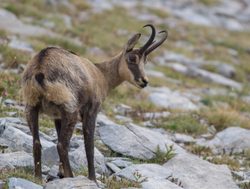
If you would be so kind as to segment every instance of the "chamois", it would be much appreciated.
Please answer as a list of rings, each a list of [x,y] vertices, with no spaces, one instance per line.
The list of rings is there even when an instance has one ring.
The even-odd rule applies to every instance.
[[[34,167],[35,176],[41,178],[41,145],[39,137],[39,124],[38,126],[39,113],[44,113],[48,115],[53,119],[58,137],[57,149],[60,161],[60,167],[59,172],[62,177],[73,177],[73,175],[68,157],[68,149],[75,125],[80,118],[82,122],[83,131],[88,167],[88,175],[89,179],[96,181],[94,162],[94,143],[95,121],[101,105],[110,90],[121,84],[122,82],[127,81],[137,87],[142,88],[146,87],[148,83],[148,79],[145,74],[144,67],[148,54],[161,45],[167,38],[167,31],[158,32],[163,36],[158,42],[154,41],[156,31],[153,25],[149,24],[143,26],[151,28],[151,34],[147,42],[140,48],[134,48],[142,34],[137,33],[130,38],[121,52],[110,60],[95,64],[84,58],[82,58],[71,52],[57,47],[48,47],[40,51],[27,65],[22,76],[22,92],[26,106],[25,111],[27,121],[33,137],[33,145]]]

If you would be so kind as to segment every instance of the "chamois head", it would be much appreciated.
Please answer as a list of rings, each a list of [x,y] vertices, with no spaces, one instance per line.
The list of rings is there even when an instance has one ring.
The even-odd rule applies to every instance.
[[[125,47],[123,52],[122,61],[123,65],[121,66],[120,67],[119,72],[120,74],[125,80],[139,88],[143,88],[147,86],[148,82],[148,79],[146,75],[145,76],[144,65],[146,64],[147,56],[154,50],[158,47],[166,40],[168,35],[167,31],[160,31],[159,34],[163,34],[163,37],[157,42],[154,41],[154,40],[156,33],[154,26],[150,24],[148,24],[143,27],[150,27],[152,31],[150,38],[148,40],[142,47],[134,49],[135,45],[137,44],[139,39],[141,35],[140,33],[135,34],[134,36],[129,39]]]

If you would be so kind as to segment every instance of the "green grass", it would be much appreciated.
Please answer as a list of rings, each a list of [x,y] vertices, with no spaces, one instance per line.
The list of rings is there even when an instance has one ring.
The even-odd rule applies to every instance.
[[[31,41],[31,42],[34,46],[35,50],[39,51],[48,46],[58,46],[65,49],[69,51],[71,51],[75,53],[80,55],[84,54],[86,49],[85,48],[84,46],[76,44],[75,42],[68,40],[70,39],[59,37],[54,37],[42,36],[44,37],[33,38]]]
[[[11,48],[6,45],[0,45],[0,54],[2,54],[4,60],[3,62],[5,66],[5,67],[10,68],[15,68],[19,65],[17,64],[26,64],[31,57],[30,53],[24,52],[25,51],[16,50]]]
[[[16,109],[12,107],[10,107],[4,106],[0,101],[0,117],[9,117],[8,112],[17,112],[17,116],[19,117],[23,117],[24,116],[22,111]]]
[[[142,90],[140,90],[133,86],[129,84],[122,84],[124,85],[118,87],[111,91],[109,95],[103,104],[103,109],[105,113],[109,116],[114,116],[114,109],[115,105],[120,104],[125,104],[132,107],[133,111],[130,116],[131,116],[136,120],[142,120],[142,117],[138,116],[139,114],[150,111],[151,112],[160,111],[164,110],[155,106],[155,105],[148,101],[147,96],[147,94]]]
[[[196,144],[192,144],[187,146],[188,152],[189,150],[192,154],[196,154],[196,155],[204,157],[204,159],[207,159],[205,158],[212,155],[212,152],[210,148],[209,147],[201,146]]]
[[[152,163],[163,164],[167,162],[169,160],[173,158],[176,154],[174,151],[174,150],[173,146],[166,146],[166,150],[167,148],[166,152],[161,151],[159,146],[158,145],[155,153],[155,155],[152,159],[146,160],[143,161],[146,163]]]
[[[108,177],[102,176],[100,180],[102,180],[100,181],[106,185],[106,188],[111,189],[117,189],[133,187],[138,188],[140,187],[140,183],[139,182],[131,181],[127,180],[122,178],[123,179],[118,179],[114,176],[112,177]]]
[[[200,0],[197,2],[199,2],[207,6],[214,6],[216,5],[221,1],[217,0]]]
[[[209,161],[215,164],[224,164],[228,165],[228,167],[232,170],[239,171],[240,167],[240,164],[238,160],[233,158],[233,157],[228,156],[230,155],[221,155],[223,156],[214,157],[210,160]]]
[[[163,119],[158,125],[157,127],[163,128],[167,130],[169,130],[180,133],[184,133],[193,135],[197,135],[202,134],[206,132],[206,127],[199,122],[200,116],[197,114],[187,113],[189,114],[172,114],[168,117]]]
[[[243,115],[239,112],[235,110],[230,108],[225,108],[221,107],[219,108],[211,108],[210,110],[204,111],[201,113],[204,119],[206,119],[210,125],[212,125],[217,129],[215,130],[220,131],[228,127],[237,126],[250,129],[250,119],[246,116]]]
[[[160,18],[164,18],[162,19],[169,17],[169,13],[165,10],[161,10],[156,8],[150,7],[148,9],[149,12],[159,17]]]
[[[0,73],[0,97],[14,99],[20,101],[21,99],[21,97],[19,93],[20,87],[20,75],[9,73]]]
[[[138,32],[142,31],[143,23],[138,21],[129,15],[125,9],[120,7],[115,7],[114,9],[102,12],[102,13],[92,15],[89,20],[88,20],[83,23],[75,23],[75,28],[71,30],[72,35],[77,36],[89,47],[97,46],[102,49],[110,55],[113,55],[117,53],[122,50],[127,41],[128,41],[129,37]],[[120,30],[128,31],[128,35],[118,35],[117,32],[118,28]],[[105,23],[103,22],[103,18],[105,18]]]
[[[33,170],[32,168],[16,168],[18,169],[10,170],[1,170],[0,173],[0,180],[2,180],[6,183],[3,189],[7,189],[8,188],[7,183],[8,185],[7,181],[8,183],[8,178],[15,177],[26,179],[30,181],[38,184],[41,185],[43,184],[41,180],[34,177]]]

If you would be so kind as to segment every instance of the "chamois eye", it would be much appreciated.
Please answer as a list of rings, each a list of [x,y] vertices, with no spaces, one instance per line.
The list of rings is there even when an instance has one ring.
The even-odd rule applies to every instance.
[[[134,55],[129,55],[128,58],[129,63],[136,63],[136,56]]]

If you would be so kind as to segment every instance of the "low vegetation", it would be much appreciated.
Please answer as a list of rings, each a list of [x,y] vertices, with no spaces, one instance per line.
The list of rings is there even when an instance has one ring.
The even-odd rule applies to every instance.
[[[198,114],[192,113],[183,113],[179,114],[172,114],[168,117],[163,119],[158,125],[158,127],[160,127],[170,131],[181,133],[184,133],[194,135],[199,135],[206,132],[206,126],[200,123],[200,118]]]

